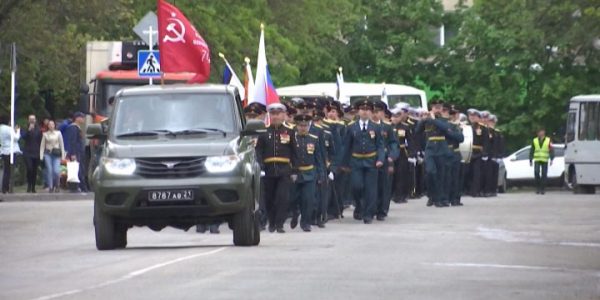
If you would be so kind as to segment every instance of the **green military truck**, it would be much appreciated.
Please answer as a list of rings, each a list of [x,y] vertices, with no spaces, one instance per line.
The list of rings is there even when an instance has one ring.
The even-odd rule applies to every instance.
[[[234,87],[222,85],[155,85],[122,89],[116,94],[113,111],[108,122],[89,125],[87,129],[88,137],[103,140],[105,144],[91,179],[94,192],[94,220],[96,244],[97,249],[104,250],[127,247],[127,230],[134,226],[147,226],[156,232],[168,226],[186,230],[195,225],[227,221],[233,232],[233,243],[238,246],[251,246],[260,244],[260,232],[256,210],[260,191],[260,168],[256,159],[251,137],[264,127],[261,123],[245,122],[239,93]]]

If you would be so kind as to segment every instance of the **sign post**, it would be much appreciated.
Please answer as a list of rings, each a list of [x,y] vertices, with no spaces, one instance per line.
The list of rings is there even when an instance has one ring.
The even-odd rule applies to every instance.
[[[158,33],[158,31],[153,30],[153,26],[151,24],[148,29],[148,30],[143,31],[144,34],[148,34],[149,44],[149,49],[151,53],[153,50],[153,35],[154,33]],[[153,85],[153,78],[151,77],[149,77],[149,85]]]
[[[10,143],[10,162],[11,166],[14,165],[14,140],[13,136],[15,128],[15,122],[14,118],[15,112],[15,104],[16,82],[16,70],[17,66],[16,59],[16,44],[13,42],[11,46],[11,101],[10,124],[11,130]]]

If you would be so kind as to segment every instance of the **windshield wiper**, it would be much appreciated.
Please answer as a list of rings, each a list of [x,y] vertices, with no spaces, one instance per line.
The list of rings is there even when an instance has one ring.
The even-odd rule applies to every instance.
[[[131,132],[117,135],[116,137],[118,138],[127,137],[147,136],[154,136],[158,135],[160,131],[134,131],[136,132]]]
[[[216,133],[221,133],[225,136],[226,132],[220,129],[212,128],[191,128],[193,129],[189,129],[183,130],[170,132],[169,134],[176,135],[186,135],[197,134]]]

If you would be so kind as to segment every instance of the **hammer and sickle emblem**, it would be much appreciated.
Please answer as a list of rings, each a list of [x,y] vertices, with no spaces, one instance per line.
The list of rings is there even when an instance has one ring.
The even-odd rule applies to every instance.
[[[180,42],[185,43],[184,34],[185,36],[185,30],[186,30],[184,25],[179,19],[175,18],[176,14],[172,14],[172,18],[169,18],[170,23],[167,25],[166,30],[168,32],[164,37],[163,42],[173,42],[175,43]],[[172,37],[169,33],[173,33]]]

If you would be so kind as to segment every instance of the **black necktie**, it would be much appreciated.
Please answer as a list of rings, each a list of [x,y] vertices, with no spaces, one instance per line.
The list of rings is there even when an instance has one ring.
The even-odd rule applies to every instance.
[[[366,131],[367,128],[367,124],[365,123],[363,123],[363,127],[362,130],[363,132]]]

